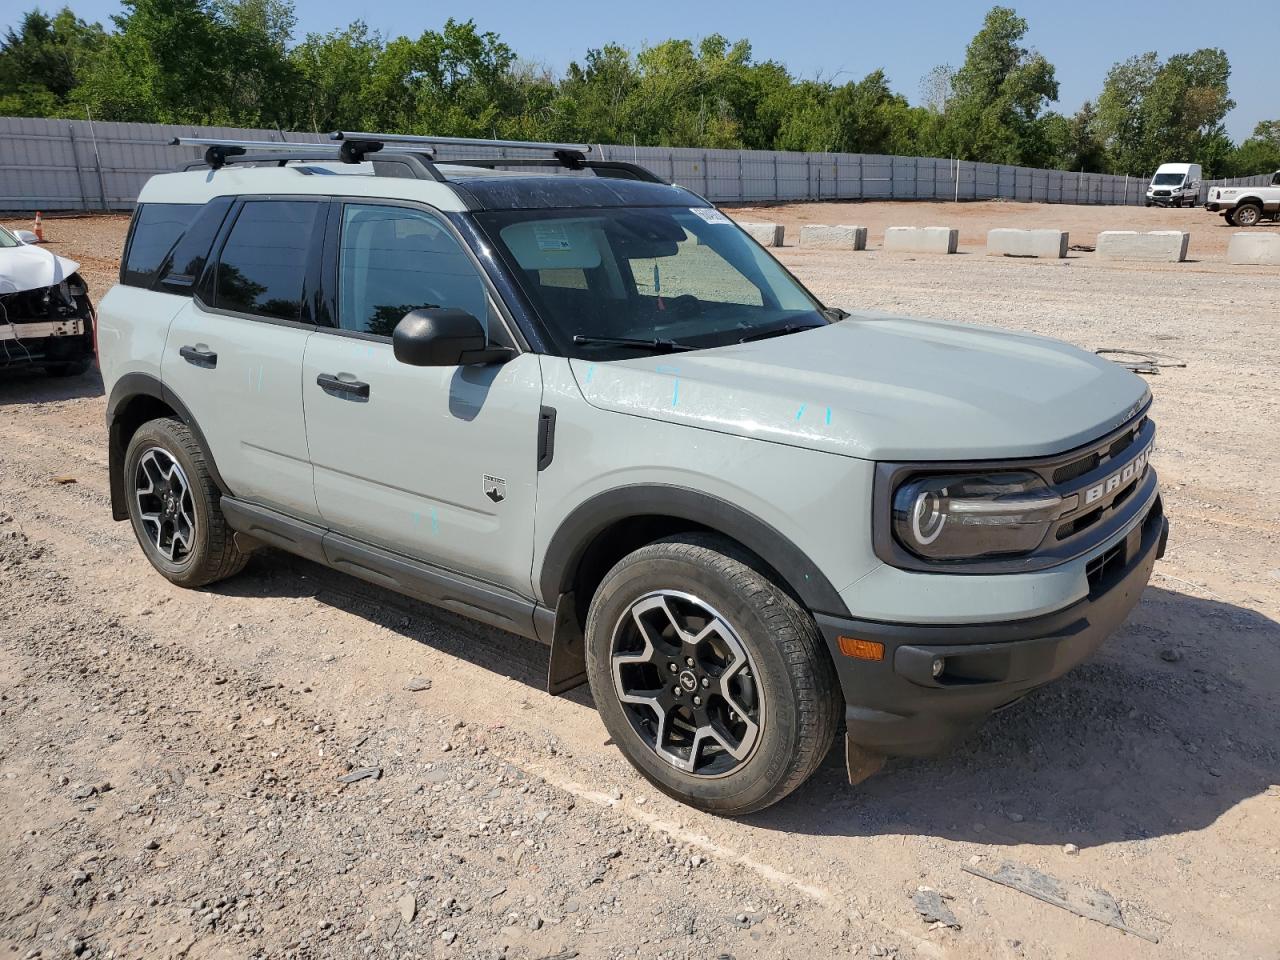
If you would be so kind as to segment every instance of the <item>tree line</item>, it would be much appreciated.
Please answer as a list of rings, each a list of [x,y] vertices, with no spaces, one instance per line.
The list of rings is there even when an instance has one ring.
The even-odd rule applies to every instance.
[[[883,68],[848,82],[794,77],[781,62],[755,60],[749,42],[713,35],[697,41],[674,39],[635,51],[613,43],[589,51],[560,75],[521,57],[497,35],[453,19],[416,37],[380,35],[359,22],[294,42],[296,20],[292,0],[124,0],[110,30],[79,18],[68,6],[51,14],[33,8],[0,39],[0,115],[94,118],[108,120],[320,130],[353,129],[550,141],[914,155],[1143,176],[1165,161],[1199,162],[1208,176],[1245,176],[1280,169],[1280,120],[1264,121],[1239,145],[1226,135],[1223,119],[1231,108],[1228,57],[1221,49],[1205,48],[1162,58],[1151,51],[1112,66],[1097,95],[1071,117],[1052,109],[1059,92],[1054,65],[1025,43],[1029,23],[1008,7],[993,7],[969,43],[961,66],[939,65],[921,80],[917,104],[892,90]]]

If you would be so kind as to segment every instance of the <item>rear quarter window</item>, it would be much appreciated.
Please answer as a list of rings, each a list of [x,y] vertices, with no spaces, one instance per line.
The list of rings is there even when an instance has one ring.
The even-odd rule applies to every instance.
[[[121,283],[132,286],[151,287],[157,278],[167,256],[202,209],[202,204],[145,203],[139,206],[135,212],[121,274]]]
[[[282,320],[300,321],[307,278],[309,254],[318,228],[322,227],[325,205],[317,201],[272,200],[247,200],[240,211],[223,246],[217,265],[213,305],[219,309]]]

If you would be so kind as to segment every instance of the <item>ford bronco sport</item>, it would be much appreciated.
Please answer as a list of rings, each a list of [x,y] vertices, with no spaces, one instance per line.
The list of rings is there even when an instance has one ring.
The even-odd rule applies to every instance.
[[[583,148],[486,143],[473,161],[438,160],[419,138],[336,133],[333,148],[212,141],[190,171],[152,177],[139,196],[119,279],[100,307],[113,516],[130,521],[147,559],[173,583],[198,588],[239,572],[253,548],[268,544],[550,645],[548,688],[557,693],[587,681],[612,740],[647,779],[674,798],[728,816],[759,810],[789,794],[819,766],[843,722],[850,780],[872,773],[884,755],[934,754],[1005,706],[1085,660],[1136,605],[1168,534],[1150,454],[1155,431],[1146,384],[1122,367],[1054,340],[957,324],[828,309],[738,227],[701,197],[633,165],[591,160]],[[491,147],[522,148],[533,157],[499,157]]]

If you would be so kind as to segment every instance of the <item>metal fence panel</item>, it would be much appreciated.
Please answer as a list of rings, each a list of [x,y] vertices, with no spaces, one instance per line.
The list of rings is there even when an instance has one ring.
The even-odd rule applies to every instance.
[[[829,199],[969,200],[999,198],[1026,202],[1142,205],[1148,179],[1061,171],[925,157],[606,145],[597,149],[608,159],[635,162],[720,204]],[[0,210],[129,210],[148,177],[198,159],[198,150],[167,145],[175,135],[319,143],[328,141],[324,134],[233,128],[0,117]],[[441,146],[437,154],[443,158],[508,155],[497,148]],[[1213,187],[1269,184],[1270,173],[1253,177],[1207,181],[1202,186],[1201,201]]]

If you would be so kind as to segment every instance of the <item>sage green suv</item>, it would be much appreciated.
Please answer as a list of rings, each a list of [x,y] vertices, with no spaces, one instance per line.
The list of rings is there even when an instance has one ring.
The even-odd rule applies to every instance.
[[[346,133],[319,147],[198,140],[206,154],[186,171],[152,177],[139,196],[118,283],[100,303],[100,356],[107,389],[112,506],[162,576],[193,588],[236,574],[259,546],[280,548],[550,646],[548,687],[556,694],[587,681],[612,740],[656,787],[694,806],[732,816],[759,810],[789,794],[821,764],[843,722],[850,779],[866,776],[886,754],[931,754],[1091,654],[1135,606],[1168,537],[1150,454],[1154,431],[1146,385],[1122,367],[1053,340],[968,326],[828,308],[705,199],[633,165],[600,161],[575,146],[476,143],[471,160],[442,161],[422,139]]]

